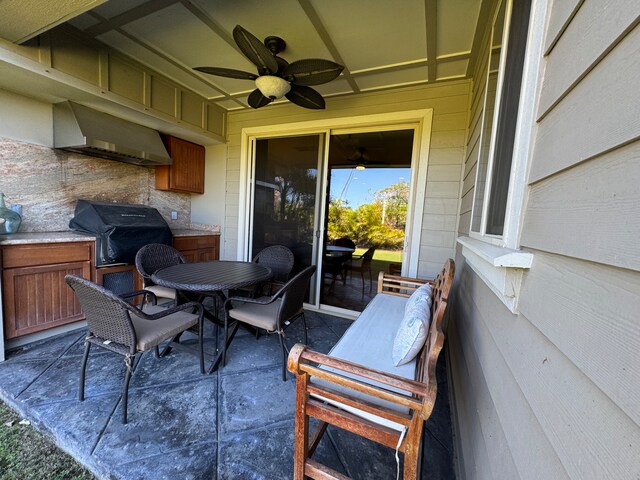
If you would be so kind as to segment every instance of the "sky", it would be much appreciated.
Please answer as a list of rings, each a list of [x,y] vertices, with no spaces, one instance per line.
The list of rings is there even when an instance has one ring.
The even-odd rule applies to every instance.
[[[354,169],[335,169],[331,170],[331,190],[330,195],[332,199],[341,197],[348,201],[350,206],[354,209],[363,204],[371,201],[375,192],[395,183],[403,181],[409,182],[410,178],[410,168],[369,168],[359,171]],[[351,181],[349,179],[352,174]]]

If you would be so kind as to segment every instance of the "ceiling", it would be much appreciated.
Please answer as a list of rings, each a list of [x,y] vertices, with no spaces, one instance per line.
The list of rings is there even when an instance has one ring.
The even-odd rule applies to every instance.
[[[345,66],[342,75],[332,82],[313,87],[324,96],[353,95],[361,92],[470,77],[482,28],[485,9],[480,7],[484,0],[258,0],[110,0],[67,21],[89,35],[152,68],[228,110],[248,108],[247,96],[255,87],[252,81],[233,79],[208,75],[192,70],[195,66],[215,66],[255,72],[255,66],[241,54],[232,37],[232,29],[239,24],[260,39],[270,35],[281,36],[287,43],[287,48],[279,55],[289,61],[308,58],[325,58]]]

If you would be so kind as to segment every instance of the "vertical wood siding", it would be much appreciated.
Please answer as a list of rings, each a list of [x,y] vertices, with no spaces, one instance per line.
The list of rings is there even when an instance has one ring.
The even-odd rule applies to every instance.
[[[449,326],[449,346],[454,392],[460,472],[467,478],[512,478],[639,479],[640,473],[640,330],[637,316],[640,309],[640,194],[637,186],[640,175],[640,98],[638,91],[640,36],[640,4],[636,1],[554,1],[548,18],[541,95],[533,141],[521,246],[535,254],[532,268],[524,274],[518,314],[512,315],[459,254],[454,304],[456,312]],[[475,168],[479,88],[473,88],[461,202],[459,234],[468,232]]]
[[[227,164],[225,235],[223,258],[235,259],[238,239],[237,234],[240,182],[240,145],[242,128],[383,113],[434,108],[426,191],[418,268],[419,276],[430,277],[435,276],[445,260],[453,255],[455,233],[459,207],[459,189],[466,139],[470,81],[456,81],[427,86],[410,87],[389,91],[368,93],[353,97],[327,99],[327,109],[323,111],[309,111],[288,103],[259,110],[232,112],[228,114],[228,136],[229,144]]]

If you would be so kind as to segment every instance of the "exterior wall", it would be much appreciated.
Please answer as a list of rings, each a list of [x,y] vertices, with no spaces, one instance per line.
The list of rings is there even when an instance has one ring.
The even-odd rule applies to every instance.
[[[205,194],[201,195],[191,195],[191,221],[195,223],[214,225],[219,225],[221,228],[221,242],[224,242],[225,234],[225,187],[227,175],[226,170],[227,144],[211,145],[206,147],[205,162]]]
[[[0,90],[0,110],[12,113],[0,116],[0,191],[5,194],[7,204],[16,203],[24,205],[20,232],[68,231],[68,223],[74,212],[76,200],[80,198],[104,201],[147,204],[158,209],[172,228],[189,228],[191,221],[191,195],[155,190],[155,169],[148,168],[51,149],[53,130],[51,105]],[[178,220],[170,220],[171,211],[178,211]]]
[[[533,267],[524,274],[518,314],[512,315],[458,254],[453,318],[449,326],[449,355],[453,381],[460,477],[468,478],[636,479],[640,477],[640,336],[637,313],[640,309],[640,190],[637,186],[640,175],[640,97],[637,90],[640,41],[640,4],[633,0],[613,2],[554,1],[548,18],[543,71],[533,149],[529,161],[528,196],[520,245],[534,254]],[[468,233],[473,177],[480,91],[473,91],[459,233]]]
[[[431,277],[437,273],[445,260],[453,255],[458,206],[458,198],[467,122],[470,81],[456,81],[426,86],[402,88],[390,91],[366,93],[354,97],[328,98],[326,111],[310,111],[291,104],[275,105],[259,110],[228,113],[228,145],[225,228],[226,236],[222,253],[224,259],[236,259],[240,177],[240,149],[242,128],[316,120],[432,108],[434,110],[427,177],[428,179],[424,206],[418,270],[420,276]]]

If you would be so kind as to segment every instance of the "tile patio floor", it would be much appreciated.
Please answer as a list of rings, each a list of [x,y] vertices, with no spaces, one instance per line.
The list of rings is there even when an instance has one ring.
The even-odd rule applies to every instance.
[[[84,330],[78,330],[9,352],[7,360],[0,364],[0,398],[39,428],[53,436],[57,444],[102,479],[287,479],[292,477],[295,380],[292,374],[282,383],[280,346],[275,335],[256,338],[241,329],[230,347],[227,366],[212,375],[199,375],[197,357],[176,349],[166,357],[156,359],[152,352],[144,354],[131,380],[129,402],[129,424],[121,424],[120,392],[125,370],[122,357],[93,347],[88,366],[85,402],[77,401],[77,383],[83,347]],[[395,451],[330,427],[316,454],[319,460],[356,479],[393,479],[396,475]],[[423,479],[453,479],[451,430],[444,357],[438,370],[439,393],[434,412],[424,430]],[[317,350],[327,353],[351,321],[307,311],[309,345]],[[287,332],[288,346],[303,339],[302,322],[296,322]],[[212,337],[206,348],[211,352],[220,340],[211,324],[208,332]]]

